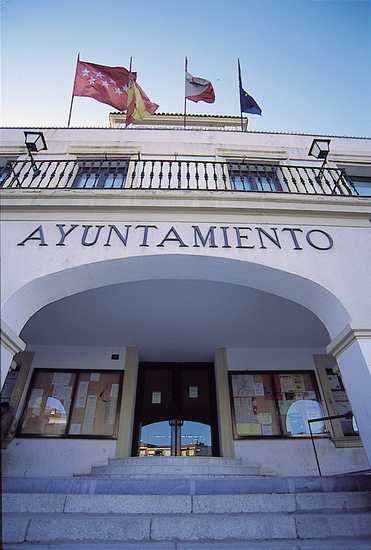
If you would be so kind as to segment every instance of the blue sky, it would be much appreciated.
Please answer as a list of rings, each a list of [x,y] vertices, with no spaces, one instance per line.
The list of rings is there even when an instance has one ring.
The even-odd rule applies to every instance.
[[[249,129],[371,136],[371,0],[186,0],[141,0],[137,2],[122,0],[0,0],[2,8],[2,125],[66,125],[77,54],[84,60],[110,66],[121,65],[128,67],[130,54],[140,83],[151,99],[160,105],[159,112],[182,112],[184,97],[184,55],[188,56],[190,73],[212,80],[216,93],[216,101],[213,105],[188,103],[188,113],[239,115],[239,104],[237,80],[237,57],[240,57],[244,86],[263,108],[263,117],[249,115]],[[107,126],[110,107],[86,98],[75,98],[72,125],[81,126]]]

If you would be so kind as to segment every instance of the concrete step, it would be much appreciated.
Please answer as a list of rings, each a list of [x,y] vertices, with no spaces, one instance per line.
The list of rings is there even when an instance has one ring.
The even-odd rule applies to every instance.
[[[2,509],[4,513],[57,513],[112,514],[226,514],[253,513],[282,513],[322,511],[332,511],[371,510],[371,492],[360,492],[356,493],[269,494],[225,495],[114,495],[87,494],[79,495],[62,494],[10,493],[2,495]]]
[[[10,493],[48,493],[83,494],[132,494],[136,495],[151,494],[238,494],[273,493],[297,493],[348,492],[371,491],[371,475],[358,476],[304,477],[247,476],[205,479],[199,479],[192,476],[161,479],[157,476],[146,479],[118,478],[103,478],[91,476],[48,478],[4,477],[2,481],[3,492]]]
[[[198,542],[194,543],[170,542],[109,543],[72,543],[38,544],[36,545],[27,543],[15,544],[6,544],[2,549],[7,550],[113,550],[219,550],[371,550],[370,540],[356,538],[346,540],[337,538],[329,540],[324,539],[310,540],[296,540],[250,541],[220,542],[216,541],[210,542]]]
[[[91,475],[95,476],[106,475],[114,475],[133,476],[138,477],[158,475],[164,476],[175,475],[182,477],[193,475],[225,476],[234,475],[238,476],[243,475],[259,475],[261,471],[260,467],[246,464],[239,460],[211,459],[185,458],[171,458],[163,457],[154,459],[150,458],[121,460],[117,459],[111,459],[107,465],[101,465],[93,466],[91,470]]]
[[[291,540],[302,539],[306,540],[351,537],[369,537],[371,543],[371,513],[367,512],[327,513],[313,513],[289,514],[275,513],[255,514],[172,514],[138,515],[61,513],[57,514],[6,514],[3,526],[4,543],[19,543],[27,541],[33,543],[80,542],[150,542],[182,541],[186,542],[241,541],[286,539]]]
[[[151,457],[140,457],[118,458],[108,458],[108,464],[135,465],[151,464],[155,465],[158,464],[167,466],[172,465],[181,465],[183,466],[188,464],[199,465],[213,465],[211,464],[228,466],[229,465],[242,465],[247,463],[242,459],[218,457],[197,457],[199,456],[191,457],[170,457],[155,456]]]
[[[135,478],[153,476],[153,475],[167,477],[171,476],[186,477],[191,475],[198,476],[223,476],[258,475],[262,473],[261,468],[257,465],[251,465],[241,459],[232,459],[216,457],[131,457],[133,458],[119,459],[113,458],[109,459],[108,464],[92,466],[91,475],[96,476],[108,475],[117,476],[130,476]]]
[[[153,479],[154,477],[158,479],[181,478],[186,479],[191,477],[212,478],[218,478],[243,477],[256,476],[260,474],[260,470],[251,468],[242,471],[230,470],[229,471],[224,469],[220,471],[206,469],[196,469],[186,472],[181,469],[170,469],[165,473],[163,469],[159,470],[153,468],[150,472],[146,470],[137,470],[121,471],[121,469],[112,469],[105,467],[98,467],[92,470],[91,474],[82,474],[75,477],[83,478],[87,478],[90,476],[97,478],[105,477],[106,478],[141,479]]]

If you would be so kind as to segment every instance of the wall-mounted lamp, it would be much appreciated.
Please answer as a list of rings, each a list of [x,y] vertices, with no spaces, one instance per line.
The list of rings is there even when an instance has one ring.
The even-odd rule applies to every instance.
[[[33,157],[32,153],[38,152],[43,150],[47,150],[47,145],[43,133],[41,132],[24,131],[25,139],[25,143],[30,159],[34,174],[36,176],[40,174],[40,170],[37,167]]]
[[[320,183],[322,178],[328,155],[330,150],[330,146],[331,140],[325,139],[313,139],[308,155],[314,157],[319,160],[324,159],[318,175],[316,178],[317,182]]]
[[[314,157],[318,159],[323,159],[326,161],[330,148],[330,144],[331,140],[323,139],[314,139],[311,145],[308,155]]]

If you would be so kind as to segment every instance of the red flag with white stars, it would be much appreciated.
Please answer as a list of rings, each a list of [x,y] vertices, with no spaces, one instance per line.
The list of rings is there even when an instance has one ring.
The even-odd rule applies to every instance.
[[[77,64],[75,80],[73,91],[73,96],[79,96],[90,97],[100,102],[107,104],[120,111],[126,111],[127,106],[129,78],[136,80],[136,73],[130,73],[125,67],[111,67],[85,62],[79,60]]]

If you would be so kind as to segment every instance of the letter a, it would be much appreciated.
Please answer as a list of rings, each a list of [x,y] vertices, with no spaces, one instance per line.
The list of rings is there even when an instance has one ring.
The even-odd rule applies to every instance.
[[[30,240],[35,240],[40,241],[38,246],[47,246],[49,245],[45,242],[45,238],[42,225],[39,226],[39,227],[35,229],[32,233],[21,242],[16,244],[18,245],[16,246],[25,246],[25,243]],[[33,236],[37,234],[39,235],[37,236]]]

